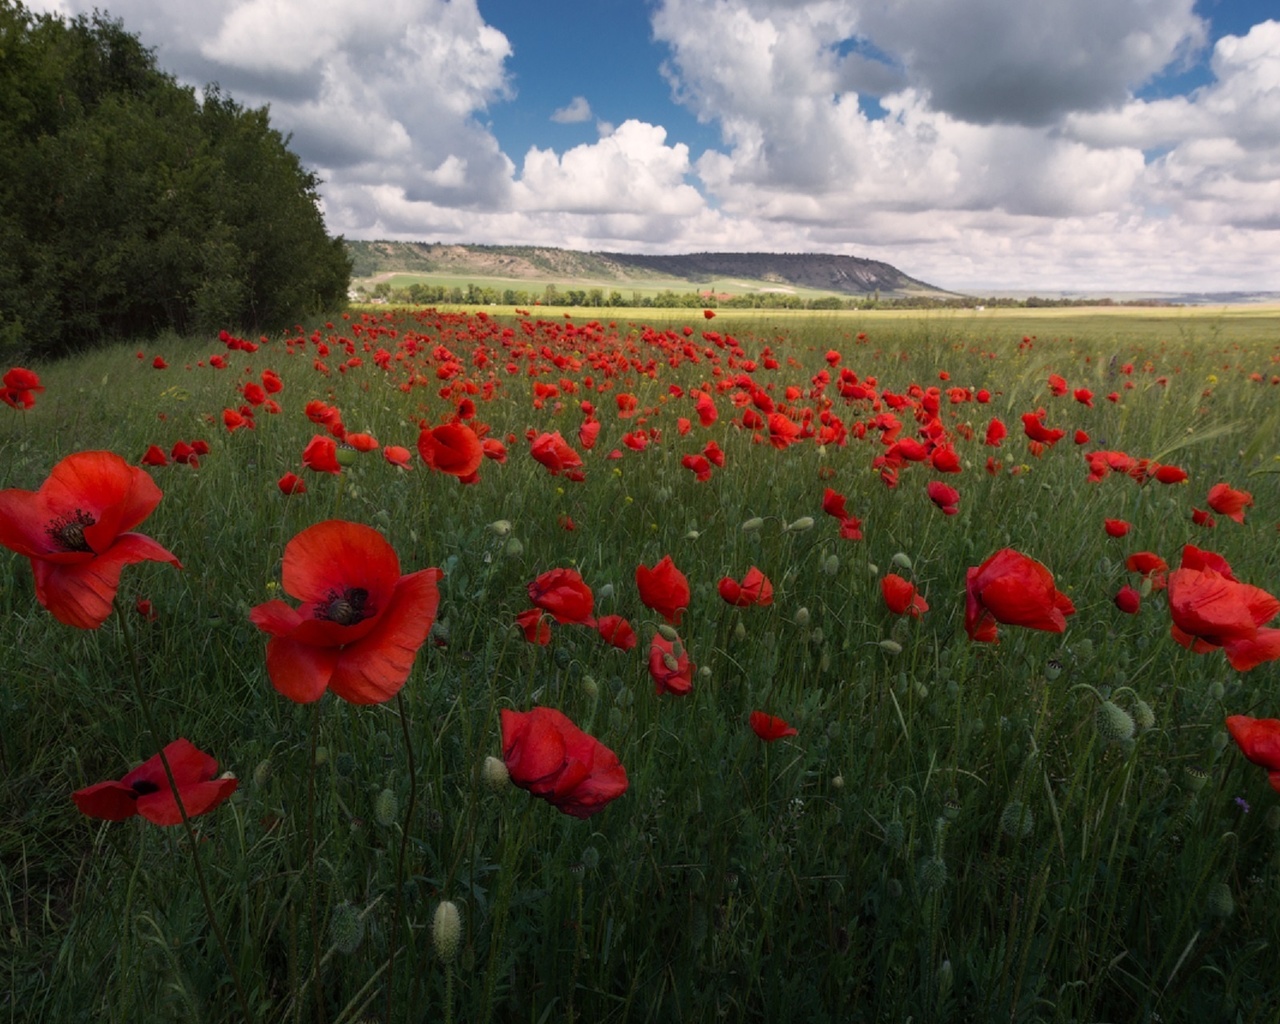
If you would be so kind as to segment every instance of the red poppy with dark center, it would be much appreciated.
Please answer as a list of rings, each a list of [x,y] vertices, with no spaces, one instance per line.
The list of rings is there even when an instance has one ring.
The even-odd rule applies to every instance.
[[[641,599],[646,606],[660,614],[671,624],[679,625],[682,615],[690,600],[690,587],[687,579],[668,554],[651,569],[643,565],[637,567],[635,577]]]
[[[101,782],[77,791],[71,795],[79,810],[90,817],[112,821],[121,821],[138,814],[156,825],[173,826],[183,819],[159,753],[118,780]],[[238,779],[217,777],[218,762],[185,739],[180,738],[166,746],[163,750],[188,819],[206,813],[225,801],[237,789]]]
[[[752,566],[740,582],[728,577],[722,578],[718,585],[718,591],[722,599],[731,605],[742,607],[756,605],[764,607],[773,604],[773,586],[766,576],[756,567]]]
[[[998,642],[997,623],[1060,633],[1066,629],[1066,616],[1075,613],[1074,605],[1068,597],[1057,590],[1051,573],[1043,564],[1011,548],[1005,548],[995,553],[978,567],[972,567],[967,570],[965,627],[970,639],[981,642]]]
[[[110,614],[123,566],[143,561],[160,561],[182,568],[176,557],[149,537],[129,531],[148,517],[163,495],[146,471],[108,451],[77,452],[61,460],[36,492],[14,489],[0,491],[0,543],[31,560],[38,601],[62,623],[86,629],[98,628]]]
[[[914,584],[897,574],[891,573],[882,578],[880,584],[883,598],[888,609],[895,615],[906,615],[917,618],[930,608],[924,598],[917,593]]]
[[[561,712],[552,708],[536,707],[524,713],[503,709],[501,713],[503,759],[513,784],[546,801],[564,813],[582,819],[592,816],[626,791],[629,783],[625,770],[612,750],[581,730]]]
[[[1234,715],[1226,718],[1225,722],[1228,732],[1246,758],[1251,762],[1267,770],[1269,784],[1280,792],[1280,719],[1258,719],[1242,715]]]
[[[1230,664],[1239,671],[1246,671],[1264,662],[1280,659],[1280,629],[1262,627],[1280,614],[1280,600],[1260,588],[1237,581],[1228,563],[1219,555],[1187,545],[1183,550],[1181,566],[1168,577],[1169,610],[1173,621],[1172,634],[1177,642],[1201,654],[1222,647]]]
[[[434,470],[463,479],[477,472],[484,457],[484,450],[480,439],[472,428],[462,423],[448,423],[432,428],[422,428],[416,447],[425,463]]]
[[[781,738],[798,735],[797,729],[791,726],[782,718],[769,715],[763,711],[755,710],[750,713],[749,722],[751,729],[759,738],[767,743],[771,743]]]
[[[435,617],[439,599],[437,584],[443,573],[433,567],[402,576],[396,552],[380,533],[368,526],[332,519],[303,530],[285,546],[282,581],[285,592],[303,603],[296,610],[278,599],[256,606],[249,615],[252,622],[269,635],[266,666],[275,689],[300,704],[317,700],[329,689],[351,703],[369,704],[388,700],[402,688]]]
[[[543,573],[527,585],[528,597],[537,607],[549,613],[559,624],[589,624],[594,606],[594,598],[591,590],[575,569],[559,568]]]

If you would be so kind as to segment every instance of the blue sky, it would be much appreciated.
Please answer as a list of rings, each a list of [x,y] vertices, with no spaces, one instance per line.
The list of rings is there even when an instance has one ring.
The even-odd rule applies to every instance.
[[[215,80],[249,106],[266,105],[305,163],[320,174],[327,224],[347,237],[537,245],[624,252],[754,251],[831,252],[883,259],[932,284],[970,291],[1280,291],[1280,0],[667,0],[383,0],[375,7],[353,0],[118,0],[107,9],[156,51],[161,65],[196,88]],[[92,10],[95,0],[37,0],[31,7],[66,14]]]

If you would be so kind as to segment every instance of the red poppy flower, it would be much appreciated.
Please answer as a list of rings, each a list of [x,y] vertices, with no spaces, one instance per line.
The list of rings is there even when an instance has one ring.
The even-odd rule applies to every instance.
[[[677,655],[676,646],[679,641],[668,641],[661,634],[655,633],[651,641],[648,667],[651,675],[655,682],[655,692],[659,695],[668,692],[678,695],[687,695],[692,690],[692,675],[695,668],[682,644]]]
[[[1226,717],[1225,723],[1229,733],[1244,755],[1249,761],[1266,769],[1271,786],[1280,792],[1280,719],[1257,719],[1242,715]]]
[[[708,309],[704,309],[703,314],[704,318],[709,320],[715,317],[716,315],[715,311]]]
[[[437,584],[443,573],[434,567],[402,576],[396,550],[374,529],[358,524],[330,519],[299,532],[285,547],[282,578],[284,591],[303,603],[296,610],[278,599],[256,606],[249,615],[252,622],[271,636],[267,648],[267,668],[275,689],[300,704],[319,699],[328,688],[348,702],[365,704],[386,701],[402,688],[433,622],[439,599]]]
[[[417,443],[419,454],[430,468],[463,479],[477,472],[484,457],[484,450],[480,439],[472,428],[462,423],[448,423],[432,428],[423,428]]]
[[[543,573],[527,585],[528,597],[537,607],[551,614],[559,624],[586,624],[591,617],[594,601],[593,593],[575,569],[559,568]]]
[[[1139,610],[1141,602],[1141,596],[1139,592],[1129,585],[1125,585],[1115,594],[1114,603],[1119,610],[1127,614],[1134,614]]]
[[[990,422],[987,429],[984,442],[985,445],[990,446],[999,447],[1002,441],[1007,435],[1007,429],[1003,422],[997,418],[993,418]]]
[[[559,431],[537,435],[531,442],[531,455],[554,476],[581,467],[583,463],[580,455],[564,440]]]
[[[602,638],[611,645],[624,651],[629,651],[635,648],[638,641],[637,635],[628,620],[619,615],[613,614],[598,618],[595,623],[595,628]]]
[[[1059,633],[1065,631],[1066,617],[1076,611],[1068,597],[1057,590],[1051,573],[1043,564],[1011,548],[1005,548],[995,553],[978,567],[972,567],[967,570],[965,628],[972,640],[983,642],[998,642],[997,623],[1013,625]]]
[[[388,445],[383,448],[384,459],[391,465],[406,470],[412,470],[411,452],[408,448],[396,445]]]
[[[883,598],[888,609],[894,614],[918,618],[930,608],[924,598],[917,593],[914,584],[899,575],[891,573],[882,578],[880,584]]]
[[[157,355],[152,362],[153,369],[162,370],[168,368],[168,364],[162,356]]]
[[[501,715],[503,759],[513,784],[545,800],[564,813],[582,819],[593,816],[628,789],[628,780],[625,770],[612,750],[579,729],[567,716],[552,708],[536,707],[524,713],[503,709]]]
[[[5,373],[3,379],[3,388],[0,388],[0,399],[13,408],[29,409],[35,404],[34,394],[45,390],[39,381],[38,375],[32,371],[16,366]]]
[[[1031,441],[1051,446],[1065,436],[1065,430],[1059,428],[1049,429],[1044,425],[1045,409],[1038,409],[1034,412],[1023,414],[1021,418],[1024,424],[1024,432]]]
[[[507,459],[507,451],[503,442],[495,438],[483,438],[481,444],[484,457],[503,465]]]
[[[731,605],[742,607],[756,605],[764,607],[773,604],[773,586],[766,576],[756,567],[752,565],[740,583],[729,577],[722,578],[718,585],[718,591],[722,599]]]
[[[147,472],[111,452],[93,451],[70,455],[57,464],[37,491],[14,489],[0,491],[0,544],[30,559],[39,602],[62,623],[87,629],[100,627],[110,613],[123,567],[142,561],[161,561],[182,568],[176,557],[149,537],[129,531],[148,517],[163,495]]]
[[[931,501],[946,515],[954,515],[958,513],[958,503],[960,496],[958,490],[939,481],[930,481],[927,486],[927,492]]]
[[[157,445],[153,444],[148,447],[146,452],[140,461],[142,465],[153,466],[159,467],[168,465],[169,460],[163,449]]]
[[[685,454],[680,461],[682,466],[694,473],[696,482],[704,482],[710,480],[712,472],[711,464],[704,456],[696,454]]]
[[[358,452],[365,453],[376,450],[379,446],[377,441],[372,435],[362,432],[346,433],[343,439],[344,443]]]
[[[1152,589],[1159,590],[1164,589],[1167,583],[1166,576],[1168,566],[1164,559],[1154,553],[1144,551],[1131,554],[1126,560],[1126,568],[1132,572],[1138,572],[1151,581]]]
[[[301,458],[305,467],[317,472],[336,474],[341,473],[341,466],[338,461],[336,441],[331,437],[323,435],[315,435],[305,448]]]
[[[121,821],[138,814],[156,825],[169,826],[180,824],[182,817],[160,757],[156,755],[118,781],[100,782],[72,793],[72,798],[80,811],[90,817],[112,821]],[[189,818],[206,813],[225,801],[237,788],[238,781],[235,777],[217,778],[218,761],[181,737],[164,748],[182,806]]]
[[[1154,469],[1152,474],[1157,481],[1163,484],[1171,484],[1185,482],[1188,478],[1188,473],[1182,468],[1170,465],[1160,465]]]
[[[587,420],[580,425],[578,433],[578,438],[581,445],[584,449],[589,450],[593,448],[595,444],[601,429],[601,423],[597,420]]]
[[[1224,483],[1219,483],[1210,488],[1207,498],[1207,503],[1212,510],[1228,517],[1239,523],[1243,524],[1245,515],[1244,509],[1253,504],[1252,493],[1233,489]]]
[[[1131,524],[1124,520],[1108,518],[1104,520],[1104,527],[1105,531],[1110,537],[1117,538],[1121,538],[1128,534],[1131,528]]]
[[[305,482],[293,472],[287,472],[278,481],[277,485],[280,491],[286,495],[295,495],[305,493],[307,488]]]
[[[1264,662],[1280,658],[1280,629],[1260,628],[1280,614],[1280,600],[1260,588],[1239,582],[1235,578],[1228,563],[1221,556],[1187,545],[1184,549],[1180,567],[1168,576],[1169,608],[1173,622],[1172,635],[1178,643],[1200,653],[1222,648],[1230,664],[1239,671],[1246,671]]]
[[[635,577],[641,599],[646,606],[662,615],[670,624],[679,625],[681,617],[690,600],[690,587],[687,579],[668,554],[651,569],[643,565],[637,567]]]
[[[1192,520],[1194,524],[1208,528],[1212,528],[1216,527],[1216,519],[1208,511],[1193,507],[1192,512]]]
[[[545,646],[549,644],[551,639],[551,628],[541,608],[530,608],[516,615],[515,620],[517,626],[523,631],[526,641],[530,643]]]
[[[757,710],[751,712],[749,718],[750,727],[761,740],[770,743],[785,737],[798,735],[797,730],[780,717],[772,716],[762,711]]]

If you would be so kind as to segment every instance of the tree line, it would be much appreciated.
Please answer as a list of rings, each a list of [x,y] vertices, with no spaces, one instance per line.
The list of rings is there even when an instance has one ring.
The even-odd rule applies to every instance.
[[[0,0],[0,353],[50,357],[115,339],[146,337],[168,330],[184,333],[229,327],[270,329],[346,303],[351,267],[342,239],[328,237],[318,205],[318,180],[288,148],[288,139],[270,126],[267,109],[247,109],[213,84],[200,96],[157,67],[154,54],[121,24],[98,13],[69,19],[32,13],[14,0]]]

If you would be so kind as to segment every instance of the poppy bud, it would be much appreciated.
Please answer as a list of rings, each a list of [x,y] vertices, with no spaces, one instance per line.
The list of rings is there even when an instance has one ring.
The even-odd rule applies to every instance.
[[[375,802],[375,819],[380,826],[389,827],[397,820],[399,808],[397,796],[394,791],[385,787],[378,795]]]
[[[333,947],[339,952],[345,955],[352,955],[359,948],[364,936],[364,922],[359,912],[347,902],[343,901],[334,907],[329,924],[329,940]]]
[[[838,556],[834,554],[829,554],[823,561],[822,570],[826,575],[831,576],[837,575],[840,565],[840,560]]]
[[[793,620],[797,626],[803,628],[809,625],[811,617],[808,608],[802,606],[794,612]]]
[[[462,926],[459,910],[452,901],[443,901],[437,908],[433,919],[432,936],[437,953],[445,964],[451,964],[456,957],[460,945]]]
[[[482,769],[482,776],[487,786],[494,791],[500,791],[506,788],[510,781],[509,771],[502,759],[490,755],[485,758]]]
[[[506,537],[511,533],[513,527],[511,521],[504,519],[499,519],[489,524],[489,530],[496,536],[501,538]]]
[[[890,639],[879,640],[879,645],[883,650],[892,655],[896,655],[901,653],[903,649],[901,644]]]
[[[900,551],[894,554],[891,561],[897,566],[909,572],[912,568],[912,561],[906,553]]]
[[[815,524],[814,518],[810,516],[802,516],[784,527],[784,532],[803,532],[812,528]]]
[[[676,672],[679,668],[679,664],[678,659],[670,652],[662,654],[662,661],[667,670],[671,672]]]
[[[1235,908],[1234,900],[1229,886],[1224,882],[1217,882],[1210,888],[1205,900],[1205,911],[1208,916],[1221,920],[1225,920],[1233,915]]]
[[[516,537],[509,537],[504,547],[504,553],[510,557],[520,557],[524,550],[522,542]]]
[[[1001,832],[1006,836],[1012,839],[1024,839],[1030,836],[1034,828],[1034,816],[1030,808],[1017,800],[1008,802],[1001,813],[999,825]]]
[[[1144,731],[1153,728],[1155,724],[1155,717],[1154,712],[1150,705],[1138,697],[1134,703],[1133,715],[1135,723],[1138,729]]]
[[[753,533],[758,531],[764,526],[764,520],[760,517],[753,517],[743,522],[741,527],[744,533]]]
[[[586,871],[594,871],[598,868],[600,860],[600,855],[598,850],[593,846],[587,846],[582,852],[581,861]]]
[[[597,700],[599,695],[599,688],[595,679],[589,675],[583,675],[581,683],[584,692],[588,698],[593,701]]]
[[[273,773],[271,762],[266,758],[255,767],[252,777],[254,787],[260,789],[265,787],[271,780]]]
[[[316,746],[314,756],[314,763],[317,767],[328,763],[329,759],[329,752],[327,747],[323,746]]]
[[[868,563],[868,571],[871,576],[875,576],[879,574],[879,569],[877,565],[873,563]]]
[[[945,885],[948,875],[946,865],[941,857],[929,856],[921,859],[917,867],[917,881],[922,891],[928,895],[938,891]]]
[[[740,621],[735,626],[733,635],[736,640],[741,641],[745,639],[747,635],[744,623]]]
[[[598,600],[607,600],[613,597],[615,590],[613,583],[607,583],[596,590],[596,596]]]
[[[666,623],[662,623],[657,626],[657,630],[662,637],[668,641],[674,643],[678,638],[677,632],[673,627]]]
[[[1095,714],[1095,726],[1099,736],[1105,742],[1130,740],[1134,735],[1135,725],[1133,718],[1123,709],[1110,700],[1100,702]]]

